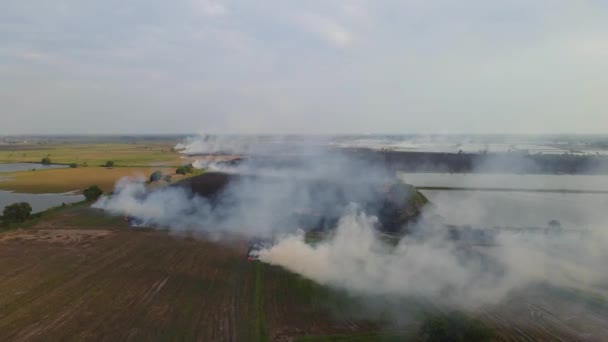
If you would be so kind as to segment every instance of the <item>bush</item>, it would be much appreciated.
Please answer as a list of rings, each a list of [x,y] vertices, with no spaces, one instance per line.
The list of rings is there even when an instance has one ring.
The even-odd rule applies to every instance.
[[[70,163],[69,166],[71,168],[77,168],[78,167],[77,163]]]
[[[51,160],[48,156],[41,159],[41,164],[45,165],[49,165],[51,164]]]
[[[22,222],[29,218],[31,214],[32,209],[29,203],[25,202],[21,202],[19,203],[15,203],[5,207],[3,211],[3,218],[5,222]]]
[[[104,166],[107,167],[112,167],[114,166],[114,162],[110,160],[111,161],[107,161]]]
[[[172,176],[170,175],[165,175],[163,178],[165,182],[170,183],[172,180]]]
[[[158,181],[162,179],[162,172],[159,170],[158,170],[154,172],[150,175],[149,181],[150,183]]]
[[[440,314],[426,317],[420,328],[419,333],[422,340],[431,342],[438,341],[444,342],[473,341],[488,341],[492,339],[493,335],[492,331],[480,321],[469,317],[463,313],[454,311],[448,314]]]
[[[103,194],[103,192],[97,185],[93,185],[83,191],[84,197],[85,195],[86,200],[90,202],[95,201]]]
[[[178,167],[176,170],[176,174],[184,175],[188,174],[193,173],[194,169],[192,165],[193,164],[188,164]]]

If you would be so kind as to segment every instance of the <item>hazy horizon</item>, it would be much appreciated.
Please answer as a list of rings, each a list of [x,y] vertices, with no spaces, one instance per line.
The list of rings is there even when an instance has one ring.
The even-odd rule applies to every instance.
[[[0,123],[0,135],[43,134],[191,134],[195,133],[270,134],[603,134],[608,126],[604,89],[608,89],[608,3],[600,1],[515,1],[497,3],[478,0],[456,3],[445,0],[431,1],[284,1],[248,2],[240,0],[185,0],[168,3],[137,0],[129,3],[114,1],[88,3],[74,0],[59,0],[51,3],[9,0],[0,5]]]

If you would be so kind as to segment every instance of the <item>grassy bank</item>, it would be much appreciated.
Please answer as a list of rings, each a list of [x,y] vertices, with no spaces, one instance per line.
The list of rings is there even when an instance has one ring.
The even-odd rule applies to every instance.
[[[26,221],[20,222],[10,223],[5,223],[2,221],[2,217],[0,217],[0,222],[3,222],[0,225],[0,233],[10,230],[17,229],[26,229],[34,226],[44,220],[51,218],[61,212],[63,212],[71,208],[83,208],[89,205],[90,203],[86,201],[83,201],[70,204],[62,205],[50,208],[44,211],[33,214]]]

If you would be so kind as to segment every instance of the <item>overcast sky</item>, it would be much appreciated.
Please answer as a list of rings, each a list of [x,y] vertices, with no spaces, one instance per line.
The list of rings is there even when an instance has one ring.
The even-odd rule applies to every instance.
[[[180,133],[201,132],[272,133],[608,133],[608,1],[562,0],[457,1],[451,0],[359,0],[345,1],[319,0],[299,1],[277,0],[187,0],[181,1],[125,0],[1,0],[0,5],[0,134],[37,133]]]

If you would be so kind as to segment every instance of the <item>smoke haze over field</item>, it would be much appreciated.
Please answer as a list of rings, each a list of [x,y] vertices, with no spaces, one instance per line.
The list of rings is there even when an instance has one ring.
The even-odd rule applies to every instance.
[[[399,297],[420,296],[440,303],[465,307],[497,303],[513,290],[541,282],[601,292],[607,280],[603,267],[608,261],[608,255],[605,248],[608,244],[607,218],[600,209],[608,202],[605,195],[596,197],[597,205],[586,206],[566,200],[569,195],[559,194],[543,206],[514,199],[520,206],[512,207],[508,198],[502,203],[491,197],[462,196],[438,201],[434,205],[426,208],[421,220],[399,241],[390,242],[378,230],[378,207],[370,204],[378,202],[376,188],[395,177],[380,164],[370,164],[321,148],[301,148],[298,166],[278,164],[273,168],[257,168],[254,162],[242,164],[231,169],[236,174],[244,170],[249,174],[267,177],[243,176],[230,183],[222,195],[213,201],[192,194],[187,188],[171,187],[147,191],[142,181],[124,180],[118,183],[114,196],[102,198],[95,206],[118,214],[136,217],[145,225],[221,238],[223,234],[242,234],[249,237],[274,238],[274,245],[258,252],[261,261],[283,267],[321,283],[362,294],[395,296]],[[325,240],[312,245],[305,242],[304,233],[292,214],[301,210],[340,218]],[[475,240],[452,239],[445,224],[461,224],[486,227],[505,224],[518,229],[494,231],[491,243],[485,244]],[[562,220],[563,227],[546,225],[559,212],[567,213],[569,220]],[[341,186],[345,193],[336,192],[315,182],[320,179]],[[220,152],[212,147],[203,141],[198,144],[208,153]],[[516,217],[529,217],[529,221],[507,220]],[[536,224],[542,229],[525,229]]]

